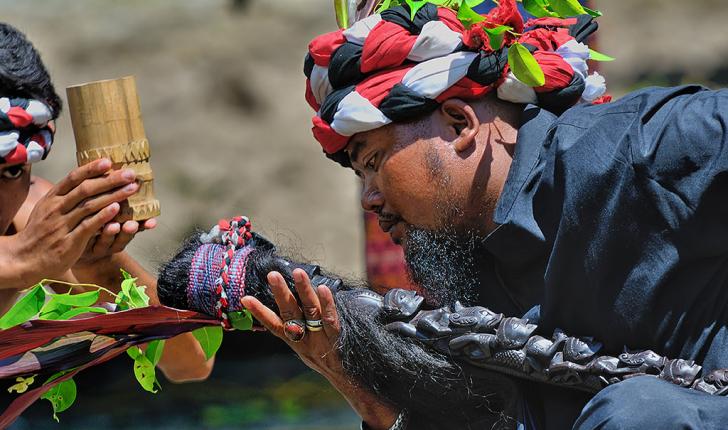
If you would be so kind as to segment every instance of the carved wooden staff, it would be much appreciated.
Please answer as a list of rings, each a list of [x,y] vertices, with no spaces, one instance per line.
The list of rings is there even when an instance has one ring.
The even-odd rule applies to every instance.
[[[134,76],[128,76],[118,79],[99,81],[68,87],[67,92],[69,107],[76,142],[78,166],[106,157],[112,161],[114,169],[130,168],[136,172],[139,191],[121,204],[121,210],[115,221],[122,222],[130,220],[140,221],[149,219],[160,215],[160,205],[153,192],[153,173],[149,163],[150,151],[149,143],[145,134]]]

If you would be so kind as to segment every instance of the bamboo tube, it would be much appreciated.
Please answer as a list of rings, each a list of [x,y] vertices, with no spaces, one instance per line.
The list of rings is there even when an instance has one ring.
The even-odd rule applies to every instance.
[[[121,204],[121,210],[115,221],[122,222],[130,220],[141,221],[160,215],[160,205],[153,192],[153,173],[149,163],[150,151],[149,143],[145,134],[134,76],[129,76],[118,79],[96,81],[66,88],[71,117],[76,143],[78,166],[83,165],[100,158],[108,158],[112,161],[114,169],[130,168],[136,172],[140,187],[137,193]]]

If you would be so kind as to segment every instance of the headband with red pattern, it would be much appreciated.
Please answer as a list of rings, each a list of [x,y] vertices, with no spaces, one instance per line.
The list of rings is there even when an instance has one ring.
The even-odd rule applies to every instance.
[[[48,124],[52,119],[52,113],[49,107],[41,101],[16,98],[0,98],[0,164],[18,164],[33,163],[45,159],[50,151],[53,139],[53,133]]]

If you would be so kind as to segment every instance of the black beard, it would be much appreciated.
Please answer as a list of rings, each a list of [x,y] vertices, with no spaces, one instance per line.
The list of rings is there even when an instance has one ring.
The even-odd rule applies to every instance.
[[[423,288],[426,293],[428,304],[439,306],[449,305],[458,300],[465,304],[470,303],[477,299],[477,275],[475,254],[482,240],[472,233],[467,234],[457,233],[450,226],[437,231],[421,229],[411,226],[406,229],[404,253],[410,278],[414,283]]]

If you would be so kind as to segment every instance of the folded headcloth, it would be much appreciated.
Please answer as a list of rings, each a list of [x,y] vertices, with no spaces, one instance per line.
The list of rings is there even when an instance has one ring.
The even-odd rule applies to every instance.
[[[604,79],[596,74],[589,76],[586,62],[590,54],[588,47],[582,42],[598,28],[590,15],[582,15],[571,18],[538,18],[524,22],[514,0],[502,0],[485,17],[485,21],[466,29],[452,9],[428,3],[417,11],[412,20],[408,5],[396,6],[356,22],[347,29],[321,35],[310,43],[303,70],[307,78],[306,99],[317,112],[313,119],[313,133],[327,154],[334,154],[344,149],[351,135],[375,129],[393,122],[409,120],[433,111],[448,98],[477,99],[496,89],[498,98],[516,103],[533,103],[552,110],[563,110],[580,101],[595,102],[605,93]],[[533,88],[518,80],[508,67],[508,48],[517,42],[530,51],[544,73],[545,84]],[[503,25],[513,29],[505,34],[499,48],[493,50],[487,30]]]
[[[51,148],[53,137],[52,130],[47,126],[52,117],[52,113],[49,107],[41,101],[16,98],[0,98],[0,164],[19,164],[34,163],[46,158]]]

